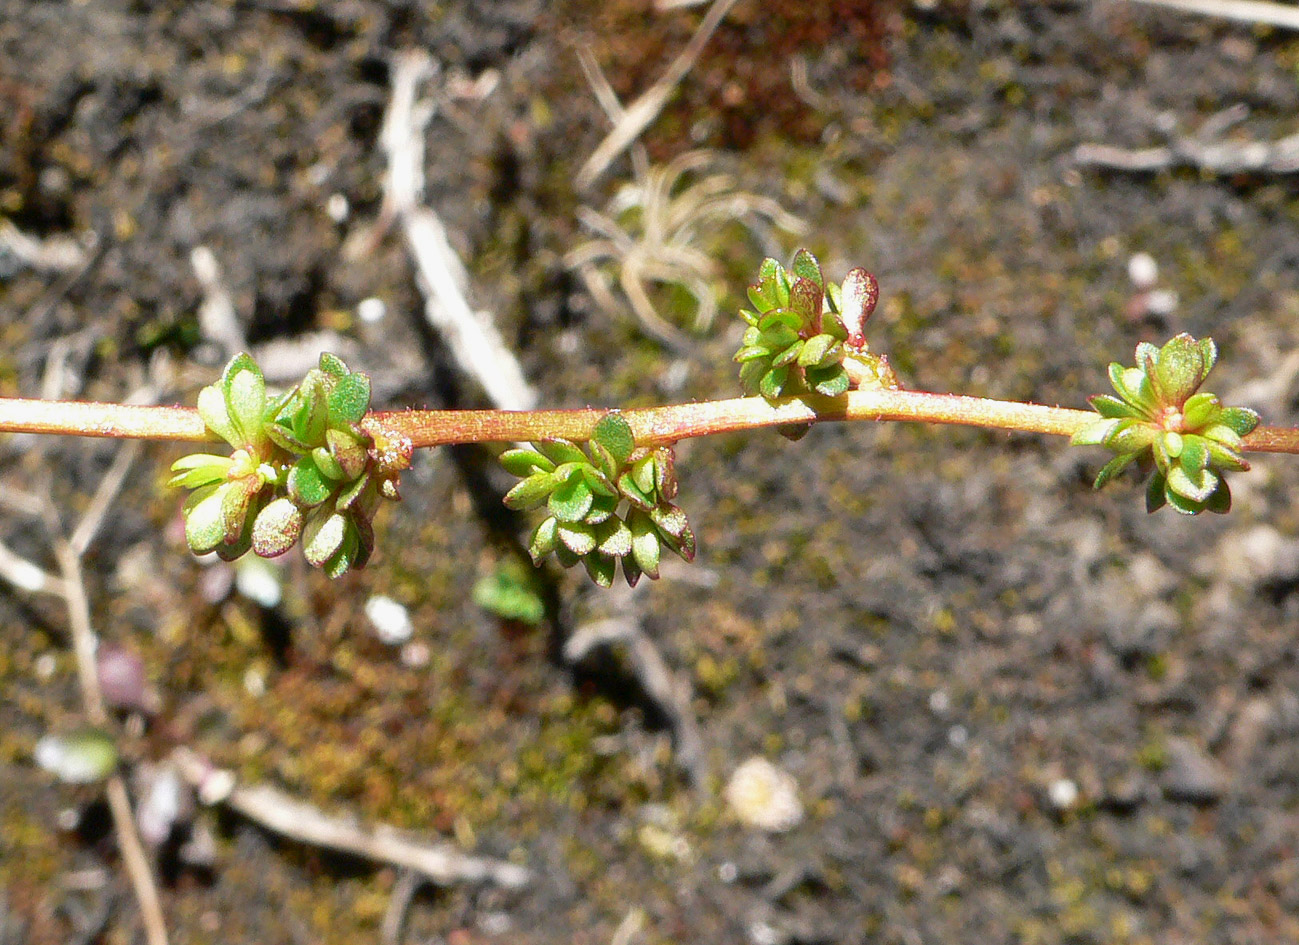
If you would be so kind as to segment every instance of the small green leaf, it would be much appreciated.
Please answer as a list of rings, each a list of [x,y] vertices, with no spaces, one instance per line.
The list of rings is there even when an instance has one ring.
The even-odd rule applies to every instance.
[[[632,549],[632,533],[626,524],[617,517],[611,517],[595,527],[595,536],[597,540],[597,548],[600,554],[613,557],[621,557],[630,553]]]
[[[1140,419],[1144,416],[1139,410],[1121,399],[1108,395],[1102,394],[1088,397],[1089,404],[1103,417],[1108,419],[1117,418],[1125,418]]]
[[[477,606],[501,618],[531,625],[541,624],[545,617],[545,602],[534,588],[532,576],[508,565],[502,565],[475,583],[472,592],[472,599]]]
[[[1171,339],[1160,349],[1151,380],[1161,403],[1181,407],[1203,382],[1216,359],[1216,348],[1211,339],[1205,339],[1207,346],[1193,338],[1189,334],[1183,333]]]
[[[624,473],[618,480],[619,491],[633,505],[639,508],[647,510],[656,504],[656,499],[648,492],[642,489],[633,473]]]
[[[349,509],[365,495],[367,488],[371,485],[373,478],[371,474],[367,472],[343,487],[336,498],[335,503],[337,509],[344,510]]]
[[[1188,429],[1195,430],[1206,425],[1215,419],[1221,408],[1220,402],[1216,396],[1208,392],[1200,392],[1187,399],[1182,409],[1184,427]]]
[[[764,359],[770,357],[772,353],[771,350],[765,347],[755,345],[741,348],[732,359],[739,363],[744,363]]]
[[[679,537],[684,531],[688,530],[688,522],[687,517],[683,510],[678,507],[669,504],[658,506],[648,511],[648,515],[661,532],[672,537]]]
[[[326,501],[335,488],[335,483],[330,481],[317,466],[313,457],[309,455],[301,458],[290,470],[287,483],[288,494],[300,507],[313,508],[320,505]]]
[[[234,448],[242,448],[244,445],[230,418],[222,391],[217,386],[213,385],[202,389],[198,395],[197,404],[198,411],[206,426]]]
[[[840,396],[848,391],[851,381],[842,365],[837,364],[829,367],[819,368],[809,368],[806,373],[809,384],[814,391],[822,396],[833,397]]]
[[[557,536],[561,544],[575,555],[582,556],[589,554],[595,549],[597,543],[591,526],[580,524],[574,524],[558,523],[557,528]]]
[[[1226,514],[1231,510],[1232,498],[1229,486],[1225,478],[1221,478],[1218,487],[1205,504],[1205,508],[1213,514]]]
[[[1132,463],[1140,457],[1141,453],[1126,453],[1114,457],[1099,471],[1093,484],[1093,489],[1098,490],[1103,487]]]
[[[1181,465],[1170,467],[1166,479],[1166,488],[1171,492],[1194,503],[1204,503],[1216,488],[1220,477],[1207,469],[1200,469],[1197,475],[1191,475]]]
[[[176,474],[168,482],[168,486],[191,489],[218,483],[224,480],[231,466],[231,457],[212,454],[190,454],[174,462],[171,468]]]
[[[606,496],[596,494],[593,499],[592,506],[583,519],[587,524],[596,525],[608,520],[615,512],[619,504],[620,496]]]
[[[332,389],[328,394],[328,419],[330,427],[343,428],[359,421],[369,409],[371,391],[369,378],[366,374],[357,372],[338,378]]]
[[[789,370],[786,366],[768,371],[763,377],[759,385],[759,392],[764,398],[771,399],[778,398],[783,391],[789,375]]]
[[[503,467],[511,474],[518,477],[527,477],[537,471],[546,472],[553,472],[555,465],[552,461],[538,452],[531,449],[518,448],[508,450],[501,454],[500,461]]]
[[[345,363],[337,356],[327,352],[322,352],[319,362],[319,369],[326,374],[336,378],[342,378],[348,376],[350,372]]]
[[[790,288],[790,308],[800,316],[800,328],[806,327],[815,332],[819,332],[823,303],[823,289],[821,285],[807,278],[798,277]]]
[[[801,248],[794,255],[791,265],[791,273],[803,279],[812,282],[818,290],[824,289],[824,281],[821,268],[815,256],[808,250]]]
[[[1215,424],[1198,431],[1199,435],[1226,448],[1238,453],[1243,451],[1244,447],[1243,441],[1233,428],[1225,424]]]
[[[1102,444],[1118,453],[1137,452],[1153,445],[1162,445],[1161,430],[1146,422],[1130,420],[1116,420],[1113,427]]]
[[[329,559],[323,564],[323,572],[331,579],[338,579],[354,567],[357,567],[361,549],[359,536],[353,524],[349,522],[345,527],[343,540],[339,547]]]
[[[596,552],[585,556],[583,562],[588,574],[597,585],[604,588],[608,588],[612,586],[616,571],[617,559]]]
[[[795,337],[802,326],[802,320],[799,313],[786,308],[778,308],[767,313],[759,320],[758,328],[762,337],[770,337],[780,339]],[[788,344],[787,340],[777,346],[783,347]]]
[[[504,497],[503,502],[506,507],[515,510],[527,510],[541,505],[561,481],[556,474],[552,473],[537,473],[516,484]]]
[[[795,338],[789,346],[774,357],[771,361],[771,368],[780,368],[798,361],[805,344],[801,339]]]
[[[1193,479],[1209,465],[1210,453],[1206,442],[1202,437],[1194,435],[1187,435],[1182,437],[1183,443],[1179,463],[1185,473]]]
[[[594,496],[615,497],[619,494],[611,479],[593,465],[587,464],[579,467],[580,475]]]
[[[279,498],[272,501],[259,512],[254,522],[252,534],[252,549],[258,556],[266,558],[275,557],[288,551],[296,542],[301,534],[304,521],[304,513],[288,498]]]
[[[304,556],[313,567],[323,567],[342,546],[348,532],[347,521],[343,515],[328,509],[318,509],[307,517],[302,533],[302,543]]]
[[[329,452],[337,462],[343,473],[343,477],[349,480],[357,478],[364,473],[368,462],[367,450],[353,434],[335,428],[331,428],[325,431],[325,437]],[[365,375],[353,374],[348,377],[362,377]]]
[[[595,468],[607,480],[616,479],[620,465],[613,455],[599,442],[593,439],[586,445]]]
[[[550,494],[548,504],[549,511],[562,523],[576,523],[582,521],[592,505],[595,496],[583,476],[575,475],[557,485]]]
[[[343,469],[327,447],[321,446],[312,450],[311,457],[317,469],[326,477],[333,480],[341,480],[348,478]]]
[[[254,498],[260,490],[261,483],[253,479],[242,479],[229,482],[223,487],[224,495],[222,503],[222,513],[225,531],[223,543],[228,545],[236,542],[245,530],[245,523],[250,513]]]
[[[264,425],[263,429],[272,442],[281,448],[297,455],[301,455],[310,451],[311,447],[296,436],[289,427],[279,420]]]
[[[264,441],[265,435],[262,429],[263,416],[266,406],[265,382],[260,371],[247,355],[241,355],[233,361],[227,371],[227,377],[224,381],[226,407],[231,423],[240,439],[239,445],[253,450]],[[235,365],[242,357],[247,363],[231,373]]]
[[[34,758],[39,766],[66,784],[91,784],[105,779],[116,770],[119,758],[116,743],[108,734],[97,729],[85,729],[67,734],[43,736],[35,745]]]
[[[589,460],[585,453],[573,443],[567,440],[559,439],[550,439],[535,443],[534,447],[551,460],[558,465],[565,464],[587,464]]]
[[[803,367],[821,367],[828,359],[832,358],[838,343],[833,337],[827,334],[819,334],[809,339],[803,346],[798,356],[798,363]]]
[[[555,549],[558,523],[554,517],[548,516],[535,529],[530,539],[528,551],[534,563],[537,564]]]
[[[1222,410],[1216,419],[1217,424],[1226,426],[1242,437],[1253,431],[1261,421],[1260,415],[1252,409],[1241,407],[1227,407]]]
[[[630,426],[619,411],[611,411],[602,417],[595,427],[593,433],[593,440],[603,446],[620,465],[626,463],[635,447],[635,440]]]
[[[1166,480],[1164,474],[1157,468],[1152,474],[1147,484],[1146,499],[1146,508],[1149,515],[1167,504],[1166,489]]]
[[[229,483],[223,485],[204,488],[193,492],[187,500],[185,510],[185,532],[187,544],[194,554],[206,554],[216,549],[223,541],[226,534],[225,521],[222,514],[223,503]]]
[[[649,516],[636,510],[629,515],[628,526],[632,535],[632,555],[636,563],[642,571],[653,579],[658,580],[661,549],[661,541],[657,530]]]
[[[1090,422],[1075,432],[1071,438],[1071,445],[1078,446],[1085,446],[1102,445],[1117,428],[1119,423],[1119,419],[1098,419]]]
[[[1203,441],[1209,453],[1210,465],[1217,469],[1225,471],[1246,471],[1250,469],[1250,465],[1240,453],[1223,445],[1216,440],[1205,438]]]
[[[1195,515],[1204,510],[1205,505],[1203,501],[1187,498],[1166,485],[1165,498],[1168,505],[1180,514],[1189,515]]]

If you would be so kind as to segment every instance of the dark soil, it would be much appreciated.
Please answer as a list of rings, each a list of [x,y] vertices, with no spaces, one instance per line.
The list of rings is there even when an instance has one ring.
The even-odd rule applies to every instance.
[[[1090,492],[1100,454],[1036,437],[897,425],[824,426],[794,445],[768,432],[681,444],[678,464],[701,555],[634,598],[665,659],[692,685],[710,777],[693,791],[674,765],[667,732],[616,673],[565,669],[548,632],[503,624],[471,603],[470,586],[509,557],[526,521],[478,516],[473,463],[423,455],[404,483],[405,504],[381,520],[378,556],[366,571],[332,585],[293,560],[285,602],[270,613],[240,596],[212,594],[224,574],[187,557],[163,471],[180,449],[152,446],[86,565],[99,633],[142,654],[164,707],[145,734],[122,740],[131,766],[186,743],[250,780],[273,783],[324,806],[526,864],[536,879],[520,892],[468,887],[421,891],[410,907],[404,942],[547,943],[625,943],[1242,943],[1299,941],[1299,542],[1299,465],[1273,456],[1238,478],[1230,517],[1147,516],[1133,482]],[[0,391],[35,397],[56,361],[67,364],[64,396],[123,399],[152,359],[168,358],[183,401],[212,378],[219,358],[199,336],[192,249],[211,249],[253,344],[331,330],[348,338],[352,366],[374,373],[386,406],[480,403],[417,328],[422,301],[400,236],[390,232],[357,261],[342,250],[379,216],[384,159],[377,141],[396,52],[427,48],[450,79],[498,76],[488,95],[449,102],[429,127],[428,196],[470,269],[475,305],[492,310],[548,405],[635,404],[735,395],[734,326],[720,324],[683,357],[648,341],[628,312],[601,312],[561,261],[582,240],[572,177],[608,127],[576,64],[575,46],[588,43],[626,102],[686,39],[701,10],[653,14],[649,3],[206,0],[177,4],[3,0],[0,16],[0,216],[33,237],[98,236],[87,266],[59,276],[0,259]],[[644,141],[656,162],[707,145],[746,189],[776,198],[811,224],[806,240],[832,275],[865,264],[885,293],[872,333],[913,387],[1081,405],[1138,341],[1211,332],[1224,352],[1211,389],[1242,390],[1271,423],[1292,423],[1297,394],[1282,362],[1299,344],[1299,190],[1289,177],[1211,178],[1186,169],[1139,176],[1079,169],[1070,156],[1079,143],[1153,146],[1241,102],[1250,114],[1228,134],[1270,140],[1297,130],[1299,39],[1119,2],[835,4],[829,20],[794,3],[743,1]],[[87,941],[86,916],[108,908],[101,942],[140,941],[138,913],[106,830],[67,831],[67,812],[94,813],[95,789],[58,786],[31,761],[38,738],[76,726],[80,705],[64,615],[56,603],[5,590],[0,612],[0,944]],[[164,869],[163,903],[173,942],[375,942],[397,875],[335,858],[222,816],[211,869]],[[113,454],[113,444],[10,438],[0,444],[6,487],[51,492],[71,522]],[[756,753],[797,778],[807,817],[791,832],[768,836],[742,826],[719,798],[729,772]],[[430,661],[415,667],[374,637],[361,606],[379,592],[407,604]],[[568,573],[559,579],[559,634],[609,610],[608,599]],[[1177,304],[1164,314],[1143,311],[1126,264],[1149,252]],[[40,528],[8,511],[0,535],[11,549],[53,568]],[[759,252],[705,244],[726,261],[730,312]],[[630,172],[624,159],[588,201],[598,208]],[[805,61],[811,94],[791,90],[792,57]],[[389,308],[377,325],[355,316],[370,296]],[[341,223],[325,211],[336,194],[350,209]]]

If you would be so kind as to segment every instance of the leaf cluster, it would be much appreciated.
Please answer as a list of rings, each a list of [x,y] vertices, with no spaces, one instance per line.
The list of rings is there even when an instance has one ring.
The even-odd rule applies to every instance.
[[[230,561],[251,550],[263,558],[281,555],[301,540],[307,562],[335,577],[365,565],[374,547],[372,520],[381,499],[396,500],[399,472],[409,465],[411,449],[366,417],[370,401],[370,381],[366,374],[350,371],[341,359],[326,353],[298,386],[280,397],[269,396],[262,373],[250,356],[241,353],[228,364],[219,382],[200,391],[197,409],[210,430],[235,448],[233,455],[191,454],[173,463],[170,485],[193,489],[184,506],[187,542],[196,555],[213,551]]]
[[[673,504],[677,489],[672,447],[638,448],[626,419],[612,410],[597,423],[585,452],[574,442],[561,439],[544,440],[526,448],[507,450],[500,458],[505,469],[522,480],[504,497],[506,506],[519,510],[545,507],[548,514],[530,536],[529,551],[536,564],[552,552],[565,568],[582,562],[591,578],[602,587],[611,587],[619,561],[627,584],[634,586],[643,574],[657,580],[663,547],[689,562],[695,557],[695,539],[683,510]]]
[[[787,270],[773,258],[764,259],[757,282],[747,289],[752,308],[739,312],[748,326],[734,360],[741,364],[740,376],[746,392],[772,399],[783,395],[812,393],[836,397],[857,386],[897,388],[897,380],[884,358],[869,353],[863,330],[878,301],[879,289],[875,277],[860,267],[849,271],[842,284],[827,283],[817,260],[807,249],[799,249]]]
[[[1089,401],[1101,417],[1074,435],[1073,445],[1102,445],[1117,454],[1098,473],[1093,487],[1099,489],[1134,462],[1149,475],[1146,498],[1148,511],[1152,512],[1167,504],[1179,512],[1192,515],[1206,510],[1223,514],[1231,508],[1231,493],[1224,474],[1250,468],[1243,456],[1243,438],[1261,422],[1258,414],[1249,408],[1224,406],[1215,395],[1199,390],[1216,361],[1217,351],[1213,339],[1198,340],[1183,332],[1158,348],[1146,342],[1136,346],[1134,368],[1111,362],[1108,376],[1117,395],[1095,395]]]

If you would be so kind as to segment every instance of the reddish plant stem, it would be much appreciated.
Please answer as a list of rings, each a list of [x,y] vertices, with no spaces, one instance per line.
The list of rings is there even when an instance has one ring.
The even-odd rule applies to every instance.
[[[1070,435],[1097,415],[1090,411],[912,391],[858,391],[834,398],[815,396],[781,398],[773,403],[756,397],[626,410],[622,412],[640,445],[658,445],[686,438],[808,421],[908,420],[969,425],[1042,433]],[[495,411],[417,411],[376,414],[376,419],[395,432],[409,437],[416,447],[471,441],[516,441],[558,437],[578,441],[587,440],[596,422],[608,411],[604,409],[592,409],[514,413]]]
[[[623,410],[639,444],[656,445],[693,437],[811,421],[907,421],[966,425],[1005,430],[1068,436],[1098,417],[1093,411],[916,391],[855,391],[834,399],[819,396],[787,397],[771,402],[755,397]],[[0,398],[0,431],[198,442],[215,442],[194,408]],[[373,417],[396,434],[409,437],[415,447],[476,442],[510,442],[557,438],[584,441],[607,409],[515,411],[453,410],[379,412]],[[1244,439],[1247,452],[1299,453],[1299,428],[1261,427]]]
[[[0,432],[16,432],[122,438],[201,442],[218,439],[208,432],[196,409],[187,407],[144,406],[101,403],[0,398]]]

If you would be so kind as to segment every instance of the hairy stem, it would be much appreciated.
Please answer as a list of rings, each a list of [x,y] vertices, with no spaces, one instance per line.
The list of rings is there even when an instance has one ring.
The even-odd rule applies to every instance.
[[[640,445],[657,445],[692,437],[810,421],[907,421],[976,426],[994,429],[1069,436],[1098,417],[1093,411],[918,391],[854,391],[840,397],[802,396],[768,400],[754,397],[625,410],[624,415]],[[198,442],[215,441],[194,408],[127,405],[0,398],[0,431]],[[584,442],[607,409],[519,411],[479,410],[396,411],[375,413],[374,418],[395,434],[409,437],[415,447],[478,442],[510,442],[560,438]],[[1246,451],[1299,454],[1299,428],[1261,427],[1245,438]]]

